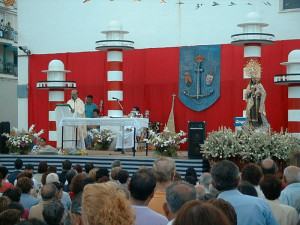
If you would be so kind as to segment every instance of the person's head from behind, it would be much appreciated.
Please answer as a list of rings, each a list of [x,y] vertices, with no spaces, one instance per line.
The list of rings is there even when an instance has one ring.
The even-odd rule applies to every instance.
[[[110,179],[109,178],[109,171],[105,168],[99,168],[99,169],[96,173],[96,181],[100,182],[99,181],[100,179],[102,180],[106,178]]]
[[[177,181],[179,182],[174,182],[167,187],[166,192],[166,203],[163,204],[163,208],[166,215],[169,220],[173,219],[182,206],[187,202],[191,201],[192,200],[196,200],[196,191],[195,186],[188,183],[184,181]]]
[[[49,173],[57,173],[57,167],[54,165],[50,165],[48,169]]]
[[[277,165],[275,161],[271,159],[266,159],[264,160],[263,160],[261,164],[261,168],[263,173],[263,175],[269,174],[273,174],[274,175],[278,170]]]
[[[90,170],[94,168],[94,164],[91,162],[87,162],[87,164],[86,162],[84,167],[85,169],[85,173],[89,174]]]
[[[130,192],[132,198],[137,201],[144,202],[147,200],[151,201],[150,200],[154,194],[154,190],[156,186],[156,179],[152,171],[148,169],[143,169],[145,170],[139,170],[133,174],[133,175],[129,184],[129,188]]]
[[[115,167],[122,167],[122,164],[120,160],[114,160],[111,164],[111,169],[113,169]]]
[[[250,183],[255,186],[257,186],[259,184],[261,177],[262,179],[263,174],[261,169],[258,165],[253,163],[248,163],[244,168],[242,172],[242,181],[246,181]]]
[[[206,172],[202,174],[201,175],[199,178],[199,183],[203,185],[208,189],[210,184],[211,184],[211,179],[212,181],[211,174]]]
[[[286,185],[288,185],[294,183],[300,183],[300,168],[295,166],[289,166],[284,169],[284,175],[283,180]]]
[[[58,182],[52,182],[51,184],[55,185],[55,186],[57,190],[57,192],[55,196],[55,199],[60,200],[62,199],[63,195],[63,191],[64,185],[62,183]]]
[[[140,110],[138,106],[134,106],[131,111],[134,112],[139,113]]]
[[[23,161],[19,158],[15,160],[14,165],[16,170],[21,170],[23,166]]]
[[[232,225],[237,225],[237,216],[234,208],[229,202],[222,199],[211,199],[206,202],[209,203],[213,205],[222,211]]]
[[[185,178],[189,176],[193,177],[196,182],[197,182],[197,174],[195,169],[191,167],[187,169],[186,170]]]
[[[271,200],[275,200],[279,198],[281,191],[282,187],[281,182],[278,178],[273,175],[272,175],[268,174],[270,175],[265,175],[262,179],[261,184],[260,182],[260,187],[266,199]]]
[[[72,167],[72,162],[68,160],[64,160],[62,163],[62,169],[66,171],[70,170]]]
[[[0,213],[0,225],[13,225],[22,220],[22,215],[19,210],[13,209],[8,209]]]
[[[224,191],[236,189],[239,183],[240,178],[239,177],[239,170],[237,166],[235,164],[228,160],[223,160],[219,162],[215,164],[214,164],[211,170],[212,184],[218,191]]]
[[[0,199],[0,213],[6,210],[8,205],[10,204],[11,200],[10,201],[9,197],[5,196],[1,196]]]
[[[11,209],[18,210],[19,216],[22,218],[23,215],[25,210],[24,209],[23,205],[21,203],[17,202],[10,202],[10,203],[7,207],[7,209]]]
[[[78,225],[83,224],[82,217],[82,196],[80,193],[79,195],[75,197],[72,201],[72,203],[69,212],[70,220],[70,224],[73,225]]]
[[[27,164],[25,167],[25,168],[24,172],[28,172],[32,174],[34,173],[34,166],[31,164]]]
[[[197,180],[195,180],[193,176],[186,176],[184,180],[189,183],[193,185],[196,185],[197,184]]]
[[[43,161],[39,163],[38,168],[38,173],[42,174],[46,172],[47,172],[48,168],[48,165],[46,161]]]
[[[84,187],[82,198],[82,218],[85,225],[110,224],[126,225],[130,225],[134,224],[134,213],[129,201],[125,197],[124,192],[118,190],[112,185],[108,183],[98,183],[96,184],[89,184]]]
[[[93,96],[92,95],[88,95],[86,98],[86,102],[87,104],[91,104],[93,101]]]
[[[50,183],[51,184],[47,184],[42,187],[41,192],[41,196],[43,201],[48,201],[53,200],[58,192],[58,190],[54,184]]]
[[[6,180],[8,175],[8,171],[7,167],[3,166],[0,166],[0,175],[1,175],[3,180],[5,181]],[[1,187],[1,183],[0,185]]]
[[[118,182],[119,180],[120,184],[124,184],[128,185],[129,179],[129,172],[126,170],[121,170],[118,174]]]
[[[291,156],[290,159],[290,166],[295,166],[300,167],[300,151],[298,150],[299,151],[294,151]]]
[[[120,167],[114,167],[111,171],[111,178],[114,180],[118,180],[118,176],[119,172],[123,169]]]
[[[200,225],[198,224],[205,225],[229,225],[230,223],[227,218],[222,211],[211,204],[207,203],[203,203],[200,201],[196,200],[192,200],[183,205],[183,206],[179,211],[177,215],[173,224],[176,225]]]
[[[23,220],[15,224],[16,225],[47,225],[45,222],[39,219],[35,218],[31,219],[25,220]]]
[[[33,181],[27,177],[23,177],[18,179],[16,187],[20,188],[22,192],[22,193],[27,194],[29,194],[30,191],[33,187]]]
[[[48,184],[54,182],[58,182],[59,180],[59,178],[57,174],[55,173],[51,173],[47,175],[46,178],[46,184]]]
[[[2,195],[2,196],[6,196],[12,201],[16,202],[20,202],[20,200],[22,192],[20,188],[14,187],[16,188],[9,188],[4,191]]]
[[[75,176],[74,177],[71,182],[70,187],[70,191],[75,195],[76,195],[81,192],[82,192],[84,187],[85,181],[85,180],[87,177],[88,176],[84,173],[80,173]]]
[[[237,189],[243,194],[252,196],[257,197],[258,197],[257,191],[256,190],[254,186],[250,183],[246,181],[244,181],[239,184]]]
[[[89,177],[95,181],[97,181],[96,174],[99,169],[100,168],[94,168],[90,170],[89,173]]]
[[[154,161],[152,169],[153,172],[156,177],[157,184],[158,183],[167,183],[171,181],[173,181],[175,175],[176,169],[175,163],[173,159],[168,157],[162,157]]]
[[[73,178],[77,175],[77,171],[75,169],[71,169],[67,172],[66,177],[66,179],[69,185],[70,185]]]
[[[45,221],[48,225],[56,225],[61,224],[63,216],[64,216],[64,207],[62,203],[59,201],[55,200],[49,202],[44,205],[44,208],[42,212],[43,217]]]

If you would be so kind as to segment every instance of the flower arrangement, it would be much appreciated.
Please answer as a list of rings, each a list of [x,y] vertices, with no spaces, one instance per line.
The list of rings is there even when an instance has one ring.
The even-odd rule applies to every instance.
[[[267,158],[272,158],[276,160],[283,161],[287,161],[290,157],[292,152],[300,149],[300,140],[291,134],[286,132],[281,131],[280,133],[274,132],[258,132],[254,131],[244,132],[234,132],[226,127],[210,133],[207,138],[201,146],[203,156],[208,159],[215,159],[238,158],[250,162],[260,163],[263,160]]]
[[[1,135],[7,137],[8,139],[6,142],[6,146],[9,148],[11,153],[18,153],[22,154],[30,152],[31,149],[30,148],[35,138],[36,138],[42,134],[44,133],[43,128],[40,132],[36,133],[34,130],[35,125],[32,125],[29,129],[28,131],[23,130],[19,130],[16,128],[12,128],[15,130],[8,134],[6,133]]]
[[[93,130],[89,131],[89,135],[93,138],[94,142],[94,148],[99,150],[102,149],[108,149],[110,145],[115,137],[116,134],[111,130],[109,129],[104,129],[100,131],[96,129],[91,129]]]
[[[181,130],[179,133],[169,131],[169,130],[166,126],[163,131],[159,133],[158,133],[153,132],[155,131],[149,130],[149,138],[143,140],[147,143],[150,144],[149,148],[151,149],[155,149],[157,155],[164,156],[177,157],[177,151],[180,147],[179,145],[186,142],[187,138],[181,138],[187,134]]]

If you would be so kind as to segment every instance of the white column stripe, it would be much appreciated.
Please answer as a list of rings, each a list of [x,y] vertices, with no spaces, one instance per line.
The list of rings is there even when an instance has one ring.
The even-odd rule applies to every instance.
[[[107,61],[109,62],[113,61],[122,62],[123,60],[123,56],[122,51],[108,51],[107,54]]]
[[[123,71],[108,71],[107,74],[107,81],[123,81]]]
[[[49,111],[49,121],[56,121],[55,111]]]
[[[57,141],[57,131],[49,131],[49,141]]]
[[[288,110],[288,121],[292,122],[290,121],[300,122],[300,110]]]
[[[115,117],[123,117],[123,111],[121,110],[108,110],[108,116]]]
[[[291,86],[293,87],[288,87],[288,98],[300,98],[300,86]]]
[[[261,46],[245,46],[244,49],[244,57],[261,57]]]
[[[108,99],[106,100],[110,100],[108,101],[113,100],[115,99],[111,99],[114,97],[117,98],[121,101],[123,101],[123,91],[108,91],[108,97],[107,95]]]
[[[49,90],[49,102],[53,101],[57,101],[64,102],[64,93],[63,89],[62,91],[53,91]]]

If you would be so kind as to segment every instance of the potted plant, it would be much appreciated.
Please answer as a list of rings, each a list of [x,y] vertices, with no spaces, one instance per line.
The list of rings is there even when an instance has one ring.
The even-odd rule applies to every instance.
[[[9,149],[11,154],[12,153],[27,154],[31,151],[31,146],[35,138],[36,138],[42,134],[44,133],[43,128],[40,132],[36,133],[34,129],[35,125],[32,125],[29,129],[28,131],[23,130],[25,129],[19,130],[17,128],[13,128],[14,132],[13,130],[9,135],[8,133],[2,134],[4,136],[8,138],[8,140],[6,141],[6,145]]]
[[[180,147],[180,144],[185,143],[187,139],[182,137],[186,135],[186,133],[182,131],[178,133],[169,131],[167,127],[165,127],[163,131],[159,133],[158,133],[153,132],[155,131],[149,130],[149,138],[144,139],[145,142],[149,144],[149,149],[154,149],[157,155],[162,156],[177,157],[177,151]]]
[[[89,133],[93,139],[94,143],[94,149],[101,150],[108,150],[110,146],[110,145],[115,137],[116,134],[111,130],[109,129],[104,129],[100,131],[96,129],[92,129]]]

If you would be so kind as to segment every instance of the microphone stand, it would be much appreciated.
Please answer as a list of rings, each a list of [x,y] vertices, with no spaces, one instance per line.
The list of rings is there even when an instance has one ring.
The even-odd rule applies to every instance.
[[[119,101],[119,99],[117,99],[117,101],[119,105],[123,112],[124,115],[125,113],[125,111],[122,105]]]

